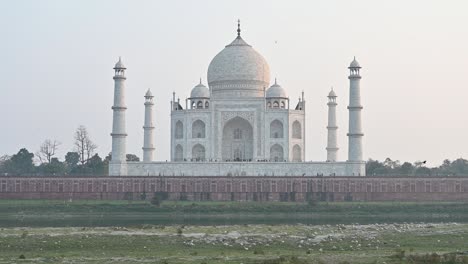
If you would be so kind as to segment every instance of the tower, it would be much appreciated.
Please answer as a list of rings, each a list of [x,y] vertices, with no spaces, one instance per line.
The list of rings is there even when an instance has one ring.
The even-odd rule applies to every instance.
[[[360,79],[361,81],[360,71],[361,67],[355,58],[354,58],[349,67],[350,73],[349,77],[350,83],[349,106],[347,107],[349,112],[349,130],[347,135],[348,137],[348,161],[352,161],[354,162],[363,160],[362,141],[363,134],[361,126],[361,112],[363,108],[361,104],[360,91]]]
[[[126,69],[119,56],[119,61],[115,64],[114,71],[115,69],[114,82],[114,103],[112,107],[113,113],[113,127],[111,135],[112,137],[112,158],[109,167],[109,175],[114,176],[125,175],[127,174],[126,165],[126,136],[127,138],[125,119],[125,112],[127,108],[125,104],[125,71]]]
[[[336,105],[337,107],[336,99],[337,97],[335,93],[332,88],[328,96],[328,124],[327,128],[328,132],[327,147],[326,146],[327,154],[327,162],[337,162],[337,154],[338,150],[337,141],[337,131],[338,127],[336,121]]]
[[[155,148],[154,147],[154,137],[153,132],[154,128],[153,121],[153,108],[154,104],[153,100],[153,96],[149,88],[145,95],[145,119],[143,127],[144,131],[143,154],[143,162],[149,162],[153,161],[153,156]]]

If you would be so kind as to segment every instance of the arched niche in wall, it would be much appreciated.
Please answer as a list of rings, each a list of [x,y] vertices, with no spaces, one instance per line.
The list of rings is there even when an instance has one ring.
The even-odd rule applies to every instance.
[[[192,138],[205,138],[205,133],[206,127],[204,122],[200,120],[196,120],[192,125]]]

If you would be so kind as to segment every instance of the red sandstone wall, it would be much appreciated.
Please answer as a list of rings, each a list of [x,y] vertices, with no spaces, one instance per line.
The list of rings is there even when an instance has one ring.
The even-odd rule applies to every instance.
[[[261,177],[163,177],[0,177],[0,199],[137,199],[141,199],[141,194],[145,193],[148,200],[156,192],[167,192],[170,199],[203,200],[221,200],[290,201],[303,201],[309,199],[333,201],[342,201],[346,200],[363,201],[468,201],[468,177],[449,177],[443,178],[425,177]]]

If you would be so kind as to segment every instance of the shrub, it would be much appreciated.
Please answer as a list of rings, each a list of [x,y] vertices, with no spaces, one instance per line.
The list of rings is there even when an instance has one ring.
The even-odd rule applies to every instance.
[[[123,199],[128,201],[128,203],[131,203],[133,200],[133,193],[131,192],[125,192],[124,195]]]
[[[311,198],[307,200],[308,206],[309,206],[313,207],[318,205],[318,201],[316,199],[312,198]]]
[[[266,253],[261,249],[255,249],[253,252],[253,254],[258,255],[263,255]]]
[[[181,193],[179,199],[181,201],[187,201],[188,199],[188,197],[186,193]]]
[[[167,192],[155,192],[150,202],[151,204],[156,206],[159,207],[164,200],[168,199],[169,196]]]
[[[151,204],[157,207],[159,207],[161,203],[160,198],[159,200],[158,196],[154,195],[156,196],[153,196],[150,202]]]
[[[304,260],[299,259],[299,257],[295,256],[288,257],[286,256],[280,256],[279,258],[269,259],[264,260],[259,263],[264,264],[305,264],[310,263]],[[319,262],[320,264],[320,259]]]
[[[177,235],[180,236],[183,234],[183,228],[181,227],[180,226],[177,230]]]
[[[396,249],[395,252],[396,253],[393,255],[391,256],[400,260],[404,260],[403,259],[405,256],[405,251],[400,249]]]
[[[407,258],[408,262],[417,264],[421,264],[442,263],[448,264],[461,263],[468,263],[468,258],[461,256],[456,257],[458,256],[456,254],[452,253],[440,255],[436,253],[433,253],[429,254],[412,254],[407,256]]]
[[[306,195],[306,199],[308,206],[312,207],[318,205],[318,200],[315,198],[313,193],[308,192]]]

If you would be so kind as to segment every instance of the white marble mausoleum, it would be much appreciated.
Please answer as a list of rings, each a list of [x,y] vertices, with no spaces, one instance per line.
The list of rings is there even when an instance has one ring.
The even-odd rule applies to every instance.
[[[126,162],[125,79],[125,67],[120,59],[115,66],[115,79],[113,114],[112,147],[112,158],[109,168],[109,175],[122,176],[287,176],[317,175],[330,176],[365,176],[365,163],[362,156],[362,143],[360,87],[360,67],[355,58],[349,67],[350,92],[349,105],[348,158],[345,162],[336,160],[338,154],[336,117],[337,97],[333,89],[328,95],[328,124],[327,159],[322,162],[306,162],[305,153],[307,131],[305,131],[306,113],[306,99],[303,91],[297,102],[291,102],[286,90],[274,79],[271,87],[269,66],[264,57],[243,40],[238,24],[237,37],[214,57],[208,67],[207,87],[201,81],[191,90],[190,97],[181,103],[174,93],[171,103],[171,162],[153,160],[154,154],[154,139],[153,95],[149,89],[145,96],[145,117],[142,162]]]

